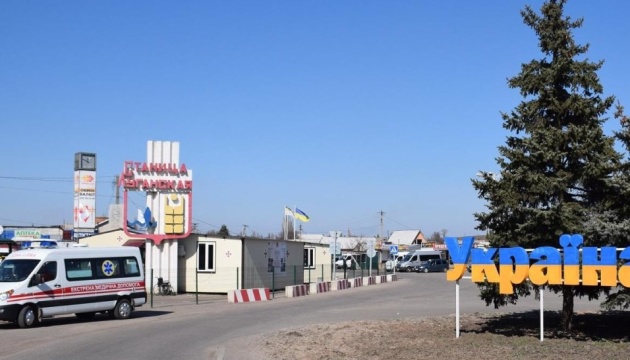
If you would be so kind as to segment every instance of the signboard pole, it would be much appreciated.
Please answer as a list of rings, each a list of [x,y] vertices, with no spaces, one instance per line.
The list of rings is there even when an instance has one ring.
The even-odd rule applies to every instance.
[[[541,286],[539,291],[540,295],[540,341],[542,342],[544,338],[544,300],[543,302],[544,294],[544,288]]]
[[[374,241],[372,240],[368,240],[367,245],[367,250],[366,254],[369,259],[369,276],[372,276],[372,262],[373,258],[376,254],[374,247]]]
[[[336,257],[337,253],[341,253],[340,252],[337,246],[337,240],[338,234],[341,232],[335,231],[330,231],[330,236],[334,238],[334,240],[333,247],[331,252],[333,256],[332,259],[333,264],[332,279],[330,280],[336,280]],[[345,264],[345,260],[343,260],[344,262]]]
[[[398,246],[396,245],[390,245],[389,251],[391,256],[393,256],[393,259],[391,260],[393,265],[393,273],[395,276],[396,270],[396,256],[398,253]]]
[[[335,280],[337,279],[336,274],[336,264],[337,246],[337,234],[335,231],[334,242],[334,247],[333,266],[333,280]],[[344,261],[345,263],[345,260]]]
[[[460,338],[460,289],[459,280],[456,280],[456,338]]]

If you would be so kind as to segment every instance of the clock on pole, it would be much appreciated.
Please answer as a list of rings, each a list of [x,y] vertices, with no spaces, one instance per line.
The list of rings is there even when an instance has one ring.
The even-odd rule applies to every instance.
[[[83,170],[96,171],[96,154],[92,153],[75,153],[75,170]]]

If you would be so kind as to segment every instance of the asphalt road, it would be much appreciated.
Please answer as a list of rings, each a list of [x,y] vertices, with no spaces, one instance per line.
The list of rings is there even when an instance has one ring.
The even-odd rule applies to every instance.
[[[288,299],[282,294],[277,293],[272,301],[252,303],[230,304],[224,295],[179,295],[172,297],[155,297],[152,307],[148,304],[137,309],[129,320],[111,320],[104,316],[86,322],[70,315],[44,320],[40,328],[20,329],[10,323],[0,323],[0,359],[99,359],[150,359],[154,360],[191,359],[239,359],[248,337],[282,329],[307,326],[312,324],[364,320],[378,320],[455,314],[455,283],[446,281],[443,273],[420,274],[407,273],[398,275],[400,281]],[[490,313],[503,312],[519,312],[539,309],[539,301],[532,297],[523,299],[517,304],[496,310],[480,300],[476,285],[465,279],[460,282],[460,314],[480,312]],[[545,310],[560,310],[562,305],[561,296],[549,293],[544,296]],[[599,303],[576,299],[575,311],[598,311]]]

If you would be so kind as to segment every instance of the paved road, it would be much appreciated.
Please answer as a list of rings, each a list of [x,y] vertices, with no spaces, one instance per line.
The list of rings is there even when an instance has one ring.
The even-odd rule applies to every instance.
[[[148,305],[138,308],[130,320],[110,320],[104,317],[89,321],[82,321],[73,316],[65,316],[44,320],[43,325],[32,329],[20,329],[9,323],[0,323],[0,359],[150,359],[154,360],[191,359],[239,359],[239,339],[281,329],[306,326],[311,324],[363,320],[379,320],[440,315],[451,315],[455,313],[455,283],[445,281],[445,275],[440,273],[430,274],[399,274],[400,281],[395,282],[289,299],[278,293],[271,302],[228,304],[225,296],[205,295],[199,297],[199,303],[194,295],[180,295],[172,297],[155,297],[153,309]],[[489,313],[536,310],[540,303],[533,298],[523,299],[518,305],[496,310],[479,300],[477,287],[468,280],[462,280],[460,288],[461,313],[485,312]],[[547,293],[544,298],[546,310],[561,310],[561,297]],[[576,311],[597,311],[600,304],[576,299]]]

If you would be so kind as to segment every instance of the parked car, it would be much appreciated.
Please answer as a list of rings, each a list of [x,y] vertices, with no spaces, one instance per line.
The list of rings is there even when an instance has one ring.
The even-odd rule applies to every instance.
[[[402,260],[398,261],[396,265],[396,272],[407,272],[414,271],[415,268],[420,266],[423,262],[434,259],[442,259],[442,254],[440,251],[436,251],[430,248],[423,248],[410,253],[404,256]]]
[[[344,266],[344,261],[347,269],[352,269],[356,268],[356,260],[352,254],[342,254],[341,257],[337,257],[336,260],[335,264],[337,269],[342,269]]]
[[[403,252],[398,252],[397,255],[391,255],[391,259],[386,261],[385,266],[386,271],[388,272],[392,272],[396,267],[398,263],[403,261],[404,257],[410,253],[405,251]]]
[[[426,261],[422,263],[418,266],[414,268],[414,272],[422,272],[426,273],[431,272],[445,272],[449,269],[450,265],[448,260],[440,259],[432,259]]]

